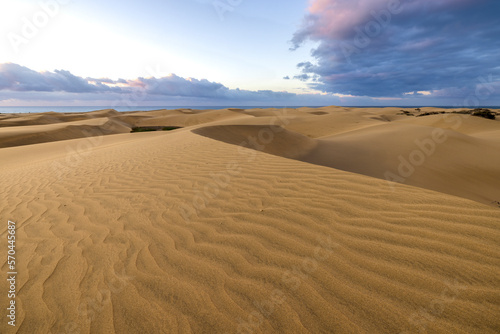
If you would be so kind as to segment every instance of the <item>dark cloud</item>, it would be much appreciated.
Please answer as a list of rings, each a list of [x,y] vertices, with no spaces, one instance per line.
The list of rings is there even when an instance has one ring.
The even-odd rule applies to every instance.
[[[11,63],[0,64],[0,90],[25,91],[58,92],[58,91],[71,92],[85,92],[112,91],[112,88],[100,83],[95,84],[91,84],[85,79],[75,76],[67,71],[61,70],[57,70],[53,72],[37,72],[25,67]]]
[[[303,74],[297,75],[292,78],[302,81],[306,81],[310,79],[310,75],[309,75],[305,73]]]
[[[316,60],[315,64],[308,62],[297,64],[302,73],[294,78],[301,80],[316,76],[316,81],[309,83],[310,87],[325,92],[376,97],[404,97],[407,92],[434,91],[440,95],[474,91],[481,83],[481,78],[493,77],[493,81],[500,81],[500,66],[499,62],[500,46],[500,2],[492,0],[353,0],[314,0],[300,30],[292,38],[292,49],[299,47],[308,40],[320,43],[311,53]],[[500,97],[500,92],[496,90],[495,95]]]

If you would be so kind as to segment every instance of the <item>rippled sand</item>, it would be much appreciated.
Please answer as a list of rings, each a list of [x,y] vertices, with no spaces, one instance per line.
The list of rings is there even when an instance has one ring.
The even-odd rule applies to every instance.
[[[500,210],[495,202],[500,200],[500,121],[454,115],[404,116],[399,109],[353,109],[331,107],[323,108],[192,111],[188,110],[118,113],[110,110],[83,114],[0,115],[0,233],[0,252],[7,253],[7,219],[17,222],[17,327],[8,326],[5,315],[0,323],[0,333],[499,333],[500,326]],[[179,130],[129,133],[132,126],[180,126]],[[401,155],[413,167],[400,173]],[[404,184],[387,182],[387,175],[399,176]],[[7,280],[0,280],[0,294],[8,294]],[[419,149],[425,155],[422,164],[417,158]],[[8,272],[5,255],[1,272]],[[4,310],[9,302],[2,296]]]

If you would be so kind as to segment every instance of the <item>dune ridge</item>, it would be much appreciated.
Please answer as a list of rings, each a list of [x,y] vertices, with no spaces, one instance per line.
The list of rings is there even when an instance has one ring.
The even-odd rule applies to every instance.
[[[498,206],[500,199],[500,154],[499,122],[474,117],[463,117],[458,115],[434,116],[414,118],[416,124],[407,122],[406,116],[402,121],[388,121],[389,117],[374,121],[373,112],[368,120],[352,121],[358,117],[355,112],[338,115],[334,112],[328,113],[321,111],[321,116],[312,117],[312,120],[303,121],[303,116],[289,118],[284,126],[286,130],[273,131],[271,143],[264,145],[255,143],[252,148],[268,153],[383,179],[412,185],[474,200],[489,205]],[[245,125],[253,121],[245,119],[239,124],[225,124],[214,127],[206,126],[192,131],[196,133],[231,144],[238,145],[248,136],[255,138],[269,129],[270,119],[266,118],[257,125]],[[331,127],[327,127],[331,121],[352,122],[342,129],[337,122]],[[313,125],[317,125],[321,135],[312,136]],[[260,138],[264,142],[269,140]]]

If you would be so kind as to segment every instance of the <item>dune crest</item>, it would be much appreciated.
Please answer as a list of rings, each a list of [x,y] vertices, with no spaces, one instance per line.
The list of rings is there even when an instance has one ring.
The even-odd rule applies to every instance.
[[[210,138],[219,140],[223,142],[257,150],[267,153],[282,156],[287,158],[298,159],[307,155],[318,145],[318,141],[297,133],[285,129],[279,126],[240,125],[235,125],[229,126],[211,126],[203,127],[193,130],[194,133]]]

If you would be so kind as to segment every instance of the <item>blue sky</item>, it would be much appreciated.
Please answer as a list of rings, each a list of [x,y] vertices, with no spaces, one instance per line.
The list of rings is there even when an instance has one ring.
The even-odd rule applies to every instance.
[[[0,105],[164,105],[455,105],[459,106],[500,105],[500,17],[500,4],[492,0],[292,0],[284,2],[256,0],[147,0],[130,2],[116,1],[46,0],[36,1],[18,0],[0,2]]]

